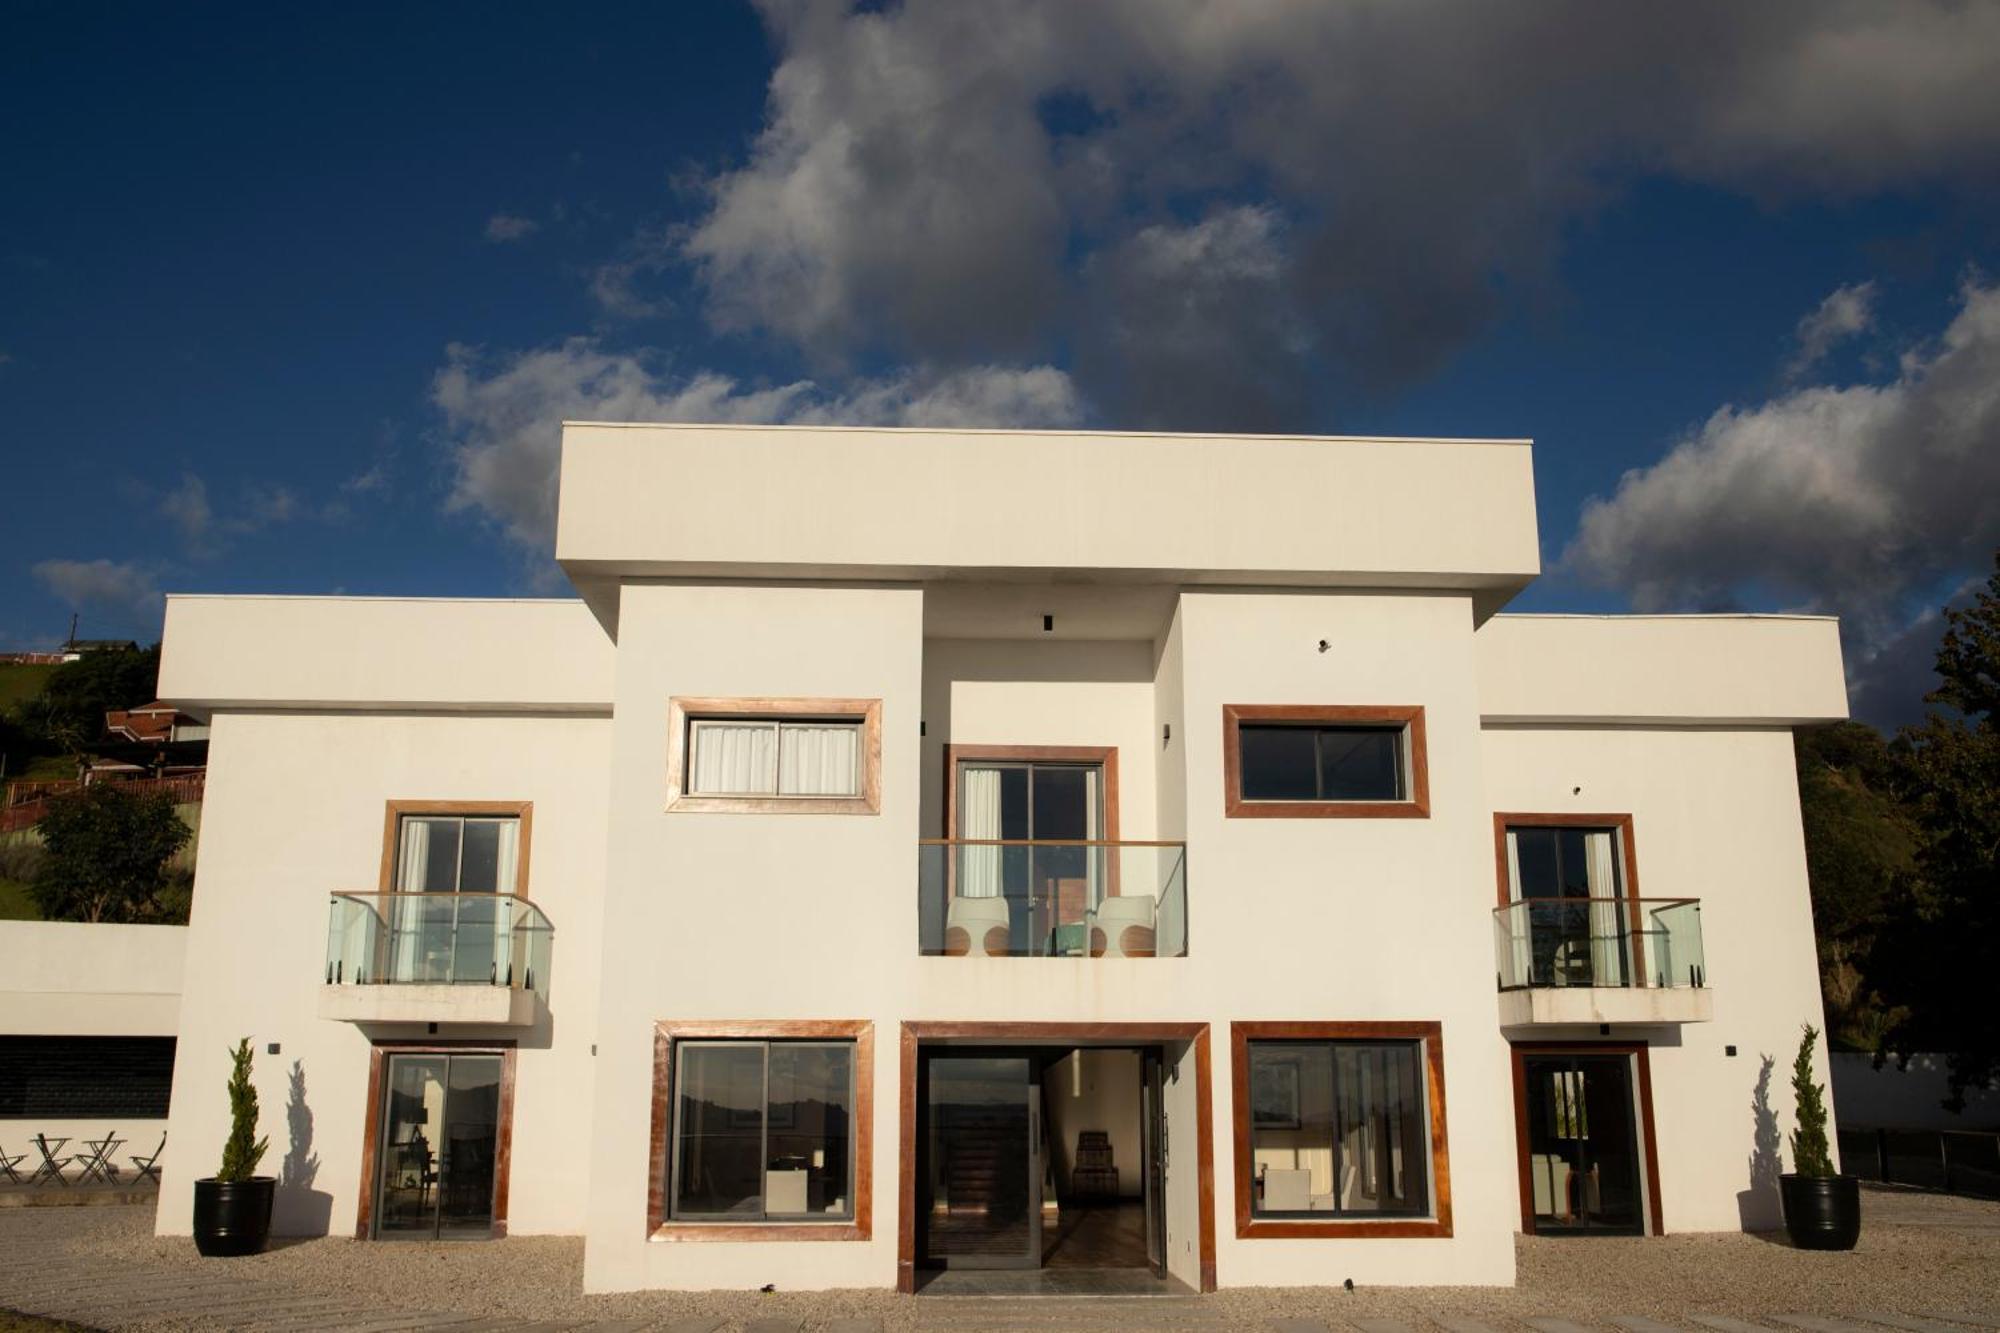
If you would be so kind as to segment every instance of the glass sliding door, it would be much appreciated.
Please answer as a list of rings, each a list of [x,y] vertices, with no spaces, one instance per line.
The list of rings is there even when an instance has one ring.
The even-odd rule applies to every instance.
[[[1042,1181],[1037,1060],[1028,1055],[932,1054],[922,1059],[920,1103],[927,1123],[919,1146],[923,1259],[930,1266],[978,1268],[1034,1268],[1041,1264]]]
[[[493,1053],[415,1053],[388,1055],[377,1154],[378,1169],[375,1232],[379,1238],[483,1237],[492,1234],[503,1056]]]
[[[1087,949],[1084,920],[1106,892],[1106,848],[1071,845],[960,847],[958,896],[1006,898],[1013,953],[1034,956],[1083,954]],[[1031,843],[1079,843],[1104,839],[1103,768],[1096,764],[983,760],[961,762],[958,771],[957,835],[963,839]]]
[[[1630,1054],[1562,1054],[1522,1055],[1528,1136],[1526,1145],[1536,1233],[1644,1234],[1646,1193]]]

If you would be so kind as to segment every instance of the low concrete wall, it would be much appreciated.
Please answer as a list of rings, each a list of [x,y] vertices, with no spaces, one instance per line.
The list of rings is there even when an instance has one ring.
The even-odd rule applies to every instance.
[[[187,931],[185,927],[0,920],[0,1033],[19,1035],[173,1036],[177,1033]]]
[[[55,1036],[175,1036],[178,1028],[186,936],[186,927],[0,920],[0,1034]],[[0,1152],[26,1157],[16,1168],[24,1177],[42,1164],[30,1137],[39,1134],[70,1140],[56,1155],[74,1158],[89,1151],[85,1142],[113,1135],[125,1141],[115,1147],[112,1159],[122,1184],[135,1177],[131,1156],[152,1156],[166,1130],[166,1119],[37,1119],[0,1118]],[[73,1181],[81,1173],[81,1162],[71,1161],[64,1174]]]

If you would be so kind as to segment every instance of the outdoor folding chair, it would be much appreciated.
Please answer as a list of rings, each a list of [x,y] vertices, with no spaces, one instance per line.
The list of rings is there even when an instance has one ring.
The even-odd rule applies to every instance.
[[[160,1175],[159,1160],[162,1155],[167,1136],[163,1131],[162,1138],[154,1153],[149,1157],[143,1158],[136,1156],[129,1157],[138,1173],[134,1179],[134,1185],[139,1184],[149,1177],[153,1180],[156,1186],[160,1184]]]
[[[7,1180],[15,1184],[22,1184],[23,1182],[16,1169],[20,1163],[26,1160],[26,1155],[9,1156],[5,1154],[4,1149],[0,1149],[0,1176],[4,1176]]]
[[[69,1137],[57,1137],[51,1146],[47,1135],[38,1134],[31,1140],[38,1149],[43,1162],[28,1182],[32,1186],[39,1183],[46,1177],[65,1187],[71,1183],[63,1174],[63,1169],[73,1158],[55,1156],[69,1141]]]

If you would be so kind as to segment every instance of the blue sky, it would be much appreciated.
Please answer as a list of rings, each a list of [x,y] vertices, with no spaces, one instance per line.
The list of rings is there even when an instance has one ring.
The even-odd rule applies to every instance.
[[[474,6],[13,6],[0,54],[0,444],[8,461],[0,648],[47,644],[80,612],[85,635],[156,636],[161,590],[469,594],[549,592],[546,528],[553,421],[588,415],[1534,436],[1546,574],[1520,609],[1808,609],[1842,613],[1859,710],[1881,722],[1913,714],[1938,605],[1988,569],[2000,522],[2000,7],[1691,6],[1659,29],[1593,6],[1223,6],[1105,3],[1085,6]]]

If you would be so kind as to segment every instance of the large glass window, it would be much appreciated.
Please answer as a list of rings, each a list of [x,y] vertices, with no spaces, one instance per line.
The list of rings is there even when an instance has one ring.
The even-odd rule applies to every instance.
[[[1404,728],[1400,726],[1330,726],[1244,723],[1240,729],[1241,798],[1252,801],[1328,801],[1389,802],[1407,799]]]
[[[685,1220],[847,1220],[854,1216],[853,1166],[855,1085],[854,1042],[686,1040],[675,1043],[674,1122],[670,1156],[672,1217]]]
[[[1343,1217],[1424,1217],[1432,1212],[1430,1133],[1424,1042],[1411,1041],[1252,1040],[1247,1045],[1253,1217],[1331,1220]]]

